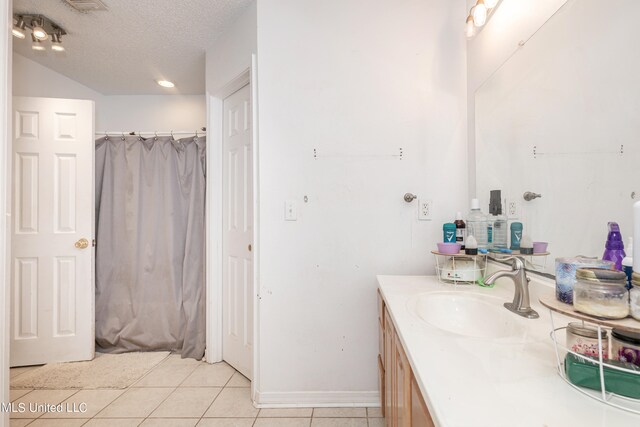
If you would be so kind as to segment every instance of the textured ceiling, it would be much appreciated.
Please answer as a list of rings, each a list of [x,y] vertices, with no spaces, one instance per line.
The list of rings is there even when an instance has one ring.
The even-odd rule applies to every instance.
[[[252,0],[102,0],[110,10],[91,12],[84,14],[73,9],[63,0],[13,0],[14,13],[28,13],[45,15],[66,30],[68,34],[62,38],[66,51],[61,53],[51,51],[47,40],[47,50],[43,52],[32,51],[29,37],[23,40],[14,38],[14,51],[106,95],[163,94],[203,94],[205,90],[205,49],[217,38],[239,17]],[[177,85],[174,89],[161,88],[154,81],[159,79],[171,80]]]

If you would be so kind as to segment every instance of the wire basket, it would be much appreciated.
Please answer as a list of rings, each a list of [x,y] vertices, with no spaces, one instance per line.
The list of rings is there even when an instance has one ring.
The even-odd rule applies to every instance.
[[[463,284],[470,284],[478,282],[485,276],[487,265],[487,254],[469,255],[462,253],[455,255],[441,253],[436,251],[431,251],[435,258],[436,270],[440,282],[444,283]]]
[[[637,376],[638,382],[640,382],[640,370],[633,370],[609,363],[608,355],[605,356],[603,349],[603,326],[596,320],[590,321],[580,318],[583,324],[587,323],[597,327],[598,337],[598,352],[597,357],[580,354],[568,348],[566,344],[558,338],[558,331],[566,330],[567,326],[559,327],[555,327],[554,316],[554,311],[549,309],[552,329],[550,333],[550,337],[554,344],[558,373],[562,379],[574,389],[583,394],[611,406],[640,415],[640,399],[625,396],[608,391],[606,380],[605,369],[610,373],[614,371],[623,372]],[[595,389],[587,388],[579,386],[571,382],[566,373],[565,359],[566,354],[571,354],[588,365],[596,365],[598,370],[600,389]],[[565,312],[564,315],[571,315]]]

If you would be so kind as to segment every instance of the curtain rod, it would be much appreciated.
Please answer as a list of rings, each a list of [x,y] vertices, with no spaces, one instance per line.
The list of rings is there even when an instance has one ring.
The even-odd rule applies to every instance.
[[[146,135],[152,136],[156,135],[160,136],[181,135],[206,135],[206,131],[202,130],[192,131],[188,131],[183,130],[179,131],[117,131],[96,131],[94,135],[101,135],[118,136],[125,135],[123,136]]]

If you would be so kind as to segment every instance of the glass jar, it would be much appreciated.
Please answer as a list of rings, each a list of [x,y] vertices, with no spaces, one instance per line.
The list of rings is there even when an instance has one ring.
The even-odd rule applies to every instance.
[[[630,293],[630,308],[631,316],[635,319],[640,321],[640,288],[635,285],[635,287],[631,288]]]
[[[572,322],[567,325],[566,332],[566,347],[576,353],[599,358],[598,333],[597,328],[586,325],[580,322]],[[603,359],[609,359],[609,354],[608,335],[606,330],[601,329],[602,341]]]
[[[576,282],[574,286],[573,304],[575,309],[580,312],[597,317],[605,319],[620,319],[629,316],[629,302],[628,291],[625,286],[625,279],[626,275],[620,271],[597,269],[578,269],[576,272]]]
[[[613,262],[596,259],[576,257],[578,258],[557,258],[555,261],[556,299],[564,303],[569,304],[573,304],[573,290],[576,279],[576,270],[583,268],[613,269],[615,265]]]
[[[614,328],[611,333],[612,337],[611,352],[612,359],[640,366],[640,333],[621,330],[617,328]]]

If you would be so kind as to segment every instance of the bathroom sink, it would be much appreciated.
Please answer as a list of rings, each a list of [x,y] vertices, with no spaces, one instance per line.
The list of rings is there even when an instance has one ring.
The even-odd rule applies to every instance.
[[[408,301],[408,310],[428,325],[453,334],[477,338],[504,338],[522,335],[526,329],[519,323],[519,319],[503,307],[504,300],[494,297],[475,293],[455,292],[430,292],[417,295]]]

